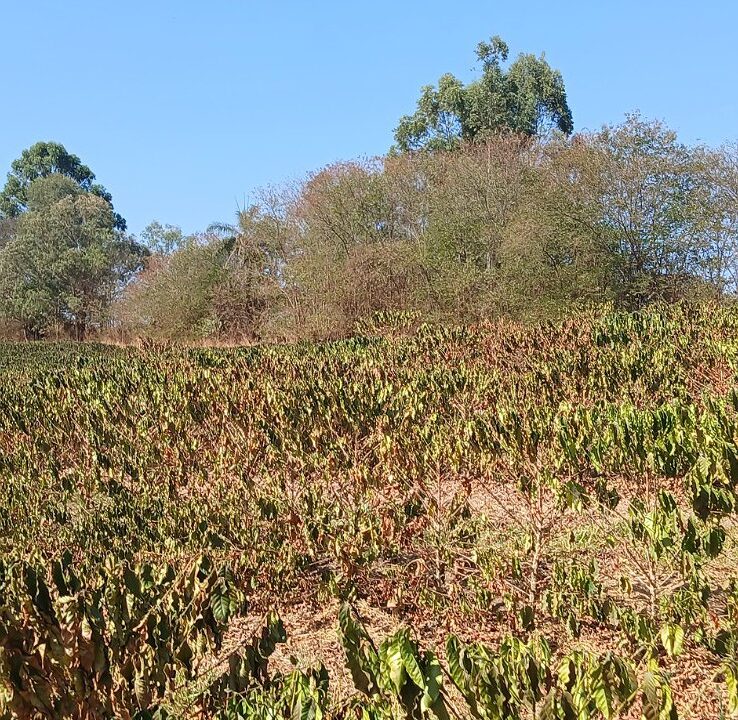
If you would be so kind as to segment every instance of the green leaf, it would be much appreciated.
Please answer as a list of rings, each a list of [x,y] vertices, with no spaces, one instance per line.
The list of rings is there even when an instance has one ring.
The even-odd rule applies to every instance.
[[[128,568],[125,568],[123,574],[124,584],[131,594],[140,599],[142,589],[140,580],[137,574]]]
[[[430,709],[440,697],[442,685],[442,670],[435,654],[429,651],[426,655],[426,664],[424,678],[424,692],[421,701],[421,710],[426,711]]]
[[[600,675],[596,684],[592,689],[592,696],[595,702],[597,708],[607,720],[612,716],[613,706],[612,697],[612,693],[605,679]]]
[[[661,629],[660,635],[662,643],[667,652],[670,657],[677,657],[681,652],[683,647],[684,631],[680,625],[676,624],[665,624]]]
[[[419,664],[415,649],[407,634],[403,633],[398,639],[400,652],[402,657],[403,665],[408,675],[418,688],[425,689],[425,683],[423,673]]]
[[[222,624],[227,624],[232,616],[237,610],[238,604],[236,599],[228,586],[220,580],[213,588],[210,598],[210,604],[215,620]]]
[[[455,635],[449,635],[446,644],[446,654],[449,667],[449,673],[456,687],[465,695],[468,685],[468,680],[466,672],[462,664],[460,653],[461,651],[460,642]]]
[[[729,712],[733,715],[738,714],[738,663],[734,660],[728,660],[723,663],[721,668],[725,676],[725,682],[728,696]]]
[[[339,612],[339,624],[340,636],[344,649],[347,666],[351,674],[355,687],[367,696],[374,694],[377,690],[378,681],[376,673],[378,666],[378,658],[363,627],[356,621],[348,603],[344,603]]]
[[[380,648],[380,659],[383,669],[387,674],[396,693],[400,693],[405,681],[405,670],[402,651],[402,637],[396,634],[395,636],[384,641]]]

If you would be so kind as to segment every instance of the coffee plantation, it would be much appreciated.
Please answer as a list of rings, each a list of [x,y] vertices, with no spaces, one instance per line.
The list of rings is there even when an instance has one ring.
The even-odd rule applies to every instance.
[[[224,348],[188,348],[148,342],[136,347],[44,343],[0,345],[0,718],[465,718],[504,719],[714,718],[738,715],[738,549],[735,536],[738,482],[738,308],[683,304],[631,314],[607,308],[555,324],[525,325],[508,322],[457,328],[422,325],[406,314],[383,313],[360,325],[352,339],[327,343]]]

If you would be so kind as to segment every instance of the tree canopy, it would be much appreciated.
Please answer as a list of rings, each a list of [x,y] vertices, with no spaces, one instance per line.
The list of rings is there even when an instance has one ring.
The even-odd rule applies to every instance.
[[[140,241],[153,253],[168,255],[180,248],[188,240],[179,226],[168,224],[163,224],[154,219],[140,234]]]
[[[401,151],[424,149],[435,150],[455,149],[461,141],[469,141],[507,131],[534,137],[554,127],[567,135],[573,131],[573,121],[561,73],[550,66],[543,55],[521,54],[505,69],[509,51],[507,44],[496,35],[488,42],[479,43],[476,54],[482,65],[482,77],[466,85],[452,74],[443,74],[436,86],[430,85],[423,88],[415,113],[402,117],[395,131],[396,146]]]
[[[112,196],[103,186],[95,182],[96,176],[88,166],[82,163],[79,157],[68,152],[64,146],[58,143],[41,141],[36,143],[22,152],[21,156],[12,162],[5,186],[0,194],[0,214],[6,217],[16,217],[28,210],[28,194],[30,186],[35,180],[53,175],[61,175],[76,183],[80,190],[100,197],[112,206]],[[115,227],[120,230],[126,230],[126,222],[119,214],[113,213]]]
[[[115,215],[109,202],[96,194],[84,191],[72,178],[57,172],[34,179],[25,190],[26,208],[18,219],[14,234],[0,250],[0,308],[2,314],[20,324],[27,337],[41,337],[50,325],[56,323],[81,340],[91,326],[98,325],[117,290],[140,267],[144,249],[116,227]]]

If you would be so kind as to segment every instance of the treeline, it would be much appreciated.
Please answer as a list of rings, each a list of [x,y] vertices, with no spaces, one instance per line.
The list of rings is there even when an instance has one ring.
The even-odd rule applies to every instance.
[[[429,321],[473,322],[505,315],[521,319],[556,317],[592,303],[611,302],[630,309],[665,300],[731,298],[738,287],[738,155],[735,148],[686,147],[666,126],[631,115],[623,124],[592,133],[536,139],[512,132],[462,144],[453,150],[392,153],[388,157],[330,165],[299,184],[262,192],[254,204],[238,213],[236,226],[214,226],[202,234],[184,239],[176,228],[153,225],[148,230],[148,244],[157,249],[115,307],[116,327],[125,333],[166,338],[220,337],[259,340],[333,337],[351,332],[357,322],[376,313],[411,313]]]
[[[738,290],[738,147],[685,146],[667,126],[635,115],[595,132],[575,133],[562,77],[541,57],[523,53],[508,65],[508,47],[499,37],[476,48],[482,75],[466,85],[449,73],[422,90],[415,112],[400,119],[388,156],[330,165],[296,184],[259,191],[251,205],[239,210],[234,225],[219,223],[188,237],[176,226],[153,222],[137,239],[126,233],[126,225],[90,169],[58,143],[37,143],[14,162],[0,198],[0,316],[5,333],[32,338],[66,335],[82,339],[92,331],[127,339],[139,336],[163,339],[257,341],[328,338],[345,335],[367,318],[381,317],[383,322],[446,321],[466,323],[504,316],[520,319],[555,318],[594,303],[611,302],[626,309],[682,299],[731,299]]]

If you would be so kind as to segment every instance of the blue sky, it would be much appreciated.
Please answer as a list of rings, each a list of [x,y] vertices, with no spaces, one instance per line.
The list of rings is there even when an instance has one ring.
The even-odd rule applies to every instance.
[[[128,0],[117,2],[82,0],[26,0],[3,3],[0,54],[4,75],[0,129],[0,178],[24,148],[41,139],[59,141],[85,161],[113,194],[115,205],[136,233],[154,218],[195,232],[215,220],[229,220],[257,187],[292,180],[335,160],[381,154],[391,145],[393,129],[402,114],[412,111],[421,86],[449,70],[467,81],[474,76],[474,49],[478,41],[498,33],[510,44],[511,53],[544,51],[550,63],[563,74],[578,131],[621,120],[626,112],[635,110],[666,121],[686,140],[715,144],[738,141],[738,53],[735,45],[738,5],[730,0],[610,2],[418,1],[327,2],[220,0]]]

